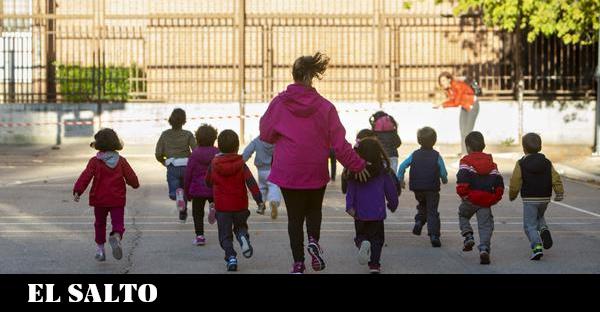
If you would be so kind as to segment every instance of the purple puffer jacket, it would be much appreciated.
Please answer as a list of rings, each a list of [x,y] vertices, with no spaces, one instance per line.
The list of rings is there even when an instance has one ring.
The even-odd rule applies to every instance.
[[[345,138],[346,131],[341,123],[335,106],[319,94],[314,88],[310,88],[300,84],[290,84],[286,90],[273,99],[265,113],[260,120],[260,139],[268,143],[275,144],[271,172],[268,180],[281,187],[292,189],[316,189],[324,187],[329,182],[328,159],[330,152],[330,147],[334,149],[336,157],[344,167],[348,168],[352,172],[361,172],[365,167],[365,161],[359,157]]]
[[[208,187],[205,182],[205,178],[208,167],[215,155],[219,153],[218,149],[212,146],[208,147],[200,146],[195,148],[189,158],[184,179],[184,187],[185,195],[188,199],[201,197],[208,198],[213,198],[213,192],[212,188]]]
[[[396,185],[393,177],[389,174],[381,173],[377,177],[371,178],[367,183],[362,183],[355,180],[349,180],[346,196],[346,212],[353,208],[355,212],[355,219],[363,221],[380,221],[386,219],[386,199],[388,209],[393,212],[397,209],[399,203]]]

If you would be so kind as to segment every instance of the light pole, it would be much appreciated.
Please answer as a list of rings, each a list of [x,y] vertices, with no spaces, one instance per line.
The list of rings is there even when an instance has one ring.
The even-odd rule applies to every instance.
[[[594,149],[593,156],[600,156],[600,29],[599,27],[598,42],[598,58],[595,76],[597,86],[596,97],[596,105],[595,132]]]

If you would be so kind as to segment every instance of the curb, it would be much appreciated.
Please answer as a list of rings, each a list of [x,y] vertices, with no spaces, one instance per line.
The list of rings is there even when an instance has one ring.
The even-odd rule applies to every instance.
[[[560,175],[575,180],[585,182],[592,183],[600,185],[600,176],[593,174],[574,168],[570,166],[559,163],[554,163],[555,168]]]

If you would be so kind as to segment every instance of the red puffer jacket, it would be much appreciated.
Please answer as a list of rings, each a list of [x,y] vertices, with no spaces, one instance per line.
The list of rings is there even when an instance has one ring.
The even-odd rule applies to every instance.
[[[233,154],[218,154],[212,161],[208,169],[206,176],[206,184],[213,189],[215,209],[222,212],[236,212],[248,209],[248,199],[246,187],[248,188],[257,204],[262,203],[262,197],[255,179],[249,169],[245,164],[241,155]]]
[[[480,152],[472,152],[460,160],[460,167],[457,176],[457,193],[462,199],[467,200],[476,205],[482,207],[490,207],[500,201],[504,192],[504,185],[503,180],[491,155]]]
[[[80,195],[84,193],[91,180],[93,179],[89,197],[89,205],[95,207],[103,207],[107,208],[120,207],[124,207],[126,203],[126,184],[136,189],[139,187],[139,182],[135,173],[127,161],[124,157],[119,157],[116,167],[111,169],[102,160],[97,157],[93,157],[89,161],[86,168],[79,177],[74,186],[73,193]]]

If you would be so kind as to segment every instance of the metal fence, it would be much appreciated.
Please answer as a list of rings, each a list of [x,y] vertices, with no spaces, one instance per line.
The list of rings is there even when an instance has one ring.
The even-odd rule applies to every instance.
[[[486,98],[508,99],[514,97],[516,79],[523,78],[525,98],[590,97],[594,95],[595,46],[567,46],[554,39],[541,39],[531,44],[512,35],[483,26],[479,16],[453,17],[450,3],[435,5],[433,0],[417,2],[410,10],[403,7],[403,1],[385,0],[352,0],[334,1],[312,0],[283,1],[273,0],[173,0],[169,1],[121,0],[3,0],[0,13],[0,103],[133,101],[170,102],[267,102],[291,81],[291,66],[296,57],[321,51],[330,55],[332,63],[323,80],[317,83],[319,91],[334,100],[355,101],[407,101],[432,99],[437,90],[437,75],[443,71],[450,71],[460,76],[472,76],[480,81]]]

